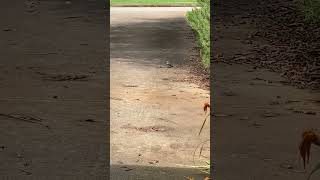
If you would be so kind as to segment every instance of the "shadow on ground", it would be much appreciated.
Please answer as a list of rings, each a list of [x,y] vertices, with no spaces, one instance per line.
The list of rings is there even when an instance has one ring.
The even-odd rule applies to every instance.
[[[125,180],[123,179],[130,180],[132,179],[137,180],[144,180],[148,179],[159,180],[179,180],[188,179],[185,177],[193,177],[197,180],[199,179],[200,180],[204,179],[207,175],[203,173],[196,169],[186,168],[179,168],[163,167],[141,166],[133,165],[135,166],[129,165],[112,165],[111,168],[110,175],[111,175],[110,179],[115,180]]]
[[[127,59],[128,61],[134,60],[135,63],[153,65],[164,64],[167,60],[172,64],[180,65],[188,63],[190,56],[190,51],[194,46],[195,42],[193,33],[191,28],[186,28],[186,20],[183,18],[172,18],[168,19],[163,19],[151,20],[140,22],[133,22],[129,24],[117,24],[111,26],[110,41],[111,39],[111,58]],[[171,39],[176,39],[177,41],[173,43]]]

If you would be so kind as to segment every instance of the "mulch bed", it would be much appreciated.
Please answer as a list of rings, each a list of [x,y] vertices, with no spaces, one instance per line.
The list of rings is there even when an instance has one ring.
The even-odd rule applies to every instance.
[[[305,21],[302,13],[299,9],[299,5],[293,1],[287,0],[282,1],[278,0],[262,1],[256,10],[252,13],[258,21],[257,26],[258,31],[248,36],[248,40],[254,43],[254,41],[260,38],[268,42],[267,45],[261,46],[255,43],[253,53],[245,58],[236,59],[247,63],[256,64],[256,66],[266,68],[272,71],[281,73],[281,75],[287,78],[292,85],[302,88],[320,89],[320,23],[316,24],[312,24]]]
[[[228,63],[241,63],[254,65],[258,68],[264,68],[280,74],[287,79],[288,83],[299,88],[304,88],[320,90],[320,23],[310,23],[305,21],[303,13],[300,9],[301,7],[297,2],[290,0],[261,0],[249,10],[244,11],[245,21],[254,27],[256,31],[249,34],[247,38],[242,41],[249,44],[254,48],[245,54],[239,54],[234,57],[226,59],[223,57],[213,56],[212,62],[221,61]],[[209,70],[204,68],[201,63],[197,49],[194,49],[190,59],[190,68],[195,76],[193,81],[209,89],[210,85],[210,75]],[[221,14],[226,11],[220,11]]]

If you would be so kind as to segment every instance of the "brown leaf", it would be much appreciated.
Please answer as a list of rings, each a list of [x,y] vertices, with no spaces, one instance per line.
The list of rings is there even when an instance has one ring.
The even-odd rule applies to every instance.
[[[210,108],[210,104],[206,102],[205,104],[204,102],[204,107],[203,108],[205,113],[206,113],[208,108]]]
[[[207,177],[205,177],[204,180],[211,180],[211,178]]]
[[[305,169],[306,163],[309,163],[310,153],[311,144],[319,145],[318,144],[320,140],[320,139],[313,130],[310,130],[303,132],[302,137],[303,139],[299,147],[300,153],[301,156],[303,160],[304,167]]]

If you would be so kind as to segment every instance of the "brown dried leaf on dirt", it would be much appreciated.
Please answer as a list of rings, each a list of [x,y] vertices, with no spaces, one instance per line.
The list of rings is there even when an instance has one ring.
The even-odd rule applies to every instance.
[[[300,154],[303,160],[304,167],[305,169],[306,163],[309,163],[310,151],[311,145],[314,144],[320,146],[320,137],[316,134],[314,130],[309,130],[304,132],[303,131],[302,137],[303,139],[299,147]]]
[[[210,108],[210,104],[206,102],[205,104],[204,102],[204,107],[203,108],[205,113],[207,113],[207,109]]]
[[[210,110],[210,104],[206,102],[205,104],[204,102],[204,107],[203,108],[206,115],[208,109],[209,108]],[[209,115],[210,114],[207,115],[206,116],[201,127],[198,135],[200,135],[204,126]]]
[[[304,88],[319,89],[320,87],[320,76],[319,72],[320,66],[319,62],[320,58],[320,45],[319,41],[320,33],[320,24],[307,22],[305,19],[304,13],[297,13],[297,10],[301,8],[301,1],[283,0],[273,0],[271,4],[269,1],[261,1],[259,6],[248,11],[251,17],[251,22],[247,22],[256,30],[248,34],[250,35],[243,41],[248,45],[253,47],[247,55],[243,54],[240,59],[236,56],[227,61],[231,63],[239,63],[252,64],[259,68],[269,69],[271,71],[280,73],[285,78],[284,85],[289,83],[298,87]],[[216,59],[219,57],[214,57],[212,58]]]

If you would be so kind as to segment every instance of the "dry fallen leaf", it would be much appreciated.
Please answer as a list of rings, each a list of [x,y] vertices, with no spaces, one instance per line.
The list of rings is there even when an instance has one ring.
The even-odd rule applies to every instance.
[[[206,113],[208,108],[210,108],[210,104],[206,102],[205,104],[204,102],[204,107],[203,108],[205,113]]]
[[[211,180],[211,178],[207,177],[205,177],[204,180]]]
[[[198,135],[200,135],[203,128],[205,124],[207,119],[210,114],[207,114],[207,109],[210,108],[210,104],[206,102],[205,104],[204,102],[204,107],[203,108],[206,116],[201,127]]]
[[[303,131],[302,137],[303,139],[299,147],[300,153],[301,156],[303,160],[304,167],[305,169],[306,163],[309,163],[310,152],[311,144],[314,144],[320,146],[320,139],[318,135],[316,134],[314,130],[309,130],[304,132]]]

